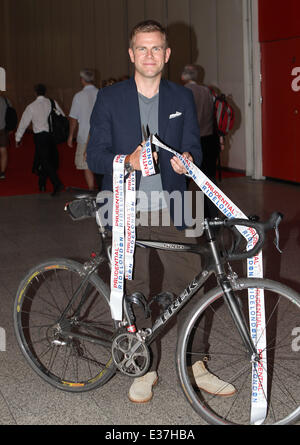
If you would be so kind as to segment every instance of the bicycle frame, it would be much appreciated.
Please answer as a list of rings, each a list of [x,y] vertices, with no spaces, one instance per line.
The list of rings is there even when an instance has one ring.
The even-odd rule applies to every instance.
[[[149,372],[154,345],[174,324],[174,315],[178,320],[178,336],[175,354],[175,364],[182,389],[192,408],[206,421],[213,424],[288,424],[300,419],[299,370],[296,343],[293,338],[299,320],[300,294],[282,283],[264,278],[261,252],[268,230],[275,229],[275,245],[279,251],[278,225],[283,217],[274,211],[267,221],[261,222],[255,217],[206,219],[203,224],[204,234],[199,240],[184,238],[189,244],[162,241],[136,240],[137,255],[148,257],[151,251],[140,250],[155,248],[162,259],[174,253],[178,259],[177,269],[170,267],[170,286],[166,285],[155,295],[142,294],[133,282],[123,282],[124,275],[120,273],[120,288],[124,289],[115,301],[109,285],[113,278],[115,260],[111,262],[112,239],[108,230],[98,223],[98,233],[101,237],[97,250],[84,263],[70,258],[52,258],[44,260],[30,269],[19,284],[14,305],[14,325],[19,345],[26,359],[36,373],[54,387],[71,392],[83,392],[103,386],[118,372],[129,377],[138,378]],[[97,215],[96,201],[91,199],[75,203],[69,210],[74,220]],[[237,261],[237,272],[245,265],[247,269],[247,277],[233,272],[232,261]],[[186,258],[188,267],[186,275],[180,267],[179,252]],[[175,288],[177,277],[180,284]]]
[[[200,255],[205,262],[203,271],[196,276],[177,297],[157,318],[154,322],[151,328],[147,328],[140,336],[147,345],[151,344],[165,325],[172,319],[193,296],[197,291],[201,289],[212,274],[215,274],[218,282],[224,293],[224,300],[227,305],[236,327],[249,353],[251,360],[259,361],[259,357],[251,336],[247,329],[244,317],[239,304],[234,294],[230,280],[224,266],[225,262],[220,255],[217,241],[209,224],[205,220],[204,227],[204,232],[208,242],[208,247],[205,247],[193,244],[186,244],[155,241],[147,241],[137,240],[136,245],[142,248],[152,248],[166,250],[174,252],[183,252],[192,253]],[[108,235],[106,230],[98,224],[102,242],[101,253],[88,262],[84,265],[87,272],[82,282],[74,294],[62,315],[60,321],[64,320],[64,316],[75,300],[80,291],[88,281],[89,276],[97,271],[98,266],[104,261],[107,261],[110,267],[110,245],[108,241]],[[93,341],[106,345],[110,344],[109,340],[104,339],[102,340],[94,339]],[[82,306],[87,295],[87,288],[82,296],[79,308]],[[132,325],[129,319],[127,319],[128,325]]]

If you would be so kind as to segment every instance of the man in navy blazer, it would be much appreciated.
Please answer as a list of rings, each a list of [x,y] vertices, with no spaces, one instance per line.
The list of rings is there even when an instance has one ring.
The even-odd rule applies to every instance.
[[[128,80],[104,88],[99,92],[91,118],[90,140],[88,145],[87,156],[88,165],[92,171],[103,175],[102,190],[112,190],[112,168],[115,155],[120,154],[129,154],[137,147],[138,156],[141,149],[139,145],[143,140],[139,106],[137,85],[133,77]],[[202,158],[199,127],[194,100],[191,91],[177,84],[161,79],[159,86],[158,135],[163,142],[180,153],[186,152],[190,154],[189,158],[200,167]],[[170,167],[170,160],[177,164],[177,159],[165,150],[161,150],[159,156],[161,177],[163,189],[170,193],[177,190],[183,193],[186,189],[186,179],[182,171],[177,171]],[[137,186],[138,188],[141,175],[139,170],[137,176]],[[184,221],[182,217],[183,224],[178,228],[184,228]],[[175,215],[171,214],[173,220]],[[138,164],[135,169],[139,168]]]
[[[93,172],[104,175],[102,186],[104,190],[112,190],[113,159],[118,154],[126,154],[125,167],[128,172],[137,170],[137,187],[148,198],[153,191],[164,191],[167,195],[177,191],[177,203],[170,200],[156,202],[140,199],[140,213],[146,215],[145,224],[140,224],[137,228],[137,238],[176,242],[185,242],[185,218],[176,222],[174,208],[179,205],[181,214],[185,213],[184,194],[186,190],[186,171],[183,164],[177,157],[162,149],[155,156],[158,162],[159,172],[153,176],[141,177],[140,157],[141,145],[146,136],[142,132],[148,127],[152,134],[158,133],[159,138],[200,167],[202,157],[199,128],[196,109],[192,92],[182,86],[162,79],[163,70],[170,57],[171,51],[168,45],[165,31],[159,23],[152,21],[146,21],[135,26],[130,37],[129,56],[135,68],[134,78],[106,87],[99,92],[90,122],[90,137],[87,149],[87,160],[89,167]],[[176,293],[183,290],[188,282],[192,280],[201,270],[200,257],[179,252],[175,253],[161,250],[158,253],[164,268],[162,289]],[[147,298],[151,292],[149,273],[149,250],[136,247],[135,254],[134,279],[126,282],[126,293],[131,294],[136,291],[143,292]],[[152,343],[152,362],[148,372],[143,376],[135,379],[129,391],[129,400],[140,403],[149,401],[152,397],[152,389],[157,380],[158,352]],[[206,370],[204,363],[198,359],[194,368],[197,374],[196,383],[210,392],[219,392],[223,385],[227,389],[226,385]],[[150,327],[144,319],[141,326],[137,308],[135,312],[138,328]],[[205,346],[201,337],[198,351],[203,350],[203,359],[205,355]],[[166,214],[172,217],[168,224],[164,223]],[[188,237],[188,243],[197,241]],[[159,219],[159,224],[153,224],[153,216],[156,223]]]

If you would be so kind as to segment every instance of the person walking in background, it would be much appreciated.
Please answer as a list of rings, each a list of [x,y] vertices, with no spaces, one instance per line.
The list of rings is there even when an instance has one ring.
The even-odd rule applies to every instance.
[[[7,149],[9,142],[9,134],[6,130],[6,123],[5,119],[7,107],[7,104],[5,98],[0,93],[0,179],[5,179],[5,172],[7,167],[8,159],[8,153]]]
[[[28,126],[32,123],[34,136],[35,152],[32,172],[37,174],[39,178],[38,182],[40,191],[46,191],[46,186],[47,178],[49,178],[53,186],[52,196],[57,195],[64,187],[58,176],[57,172],[59,161],[59,157],[57,148],[49,129],[48,117],[51,111],[51,102],[46,96],[46,86],[42,84],[37,84],[34,88],[37,98],[27,106],[22,116],[15,135],[16,147],[20,146],[21,140]],[[55,100],[55,104],[56,110],[64,116],[63,112]]]
[[[90,126],[90,117],[97,97],[98,91],[94,84],[94,72],[88,69],[85,69],[80,72],[80,79],[83,89],[74,95],[69,115],[70,123],[69,137],[67,143],[69,147],[73,148],[73,142],[76,131],[78,127],[77,138],[77,144],[75,156],[75,165],[78,170],[83,170],[86,182],[89,190],[93,190],[95,181],[94,174],[88,167],[86,160],[86,150]]]
[[[220,151],[223,146],[223,138],[219,136],[215,130],[214,107],[213,98],[209,88],[207,86],[198,84],[197,82],[199,75],[198,68],[194,65],[186,65],[183,70],[181,75],[181,79],[185,87],[191,90],[194,96],[197,112],[198,120],[200,128],[200,136],[203,157],[201,169],[206,176],[213,181],[216,182],[217,161]],[[218,216],[218,210],[208,197],[204,197],[204,216],[212,218]]]

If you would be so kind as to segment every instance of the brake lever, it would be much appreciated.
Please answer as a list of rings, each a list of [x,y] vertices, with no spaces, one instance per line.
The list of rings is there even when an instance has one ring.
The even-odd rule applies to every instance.
[[[233,243],[229,252],[231,254],[235,253],[238,248],[239,247],[241,242],[243,238],[241,234],[236,228],[237,227],[233,227],[232,230],[234,234],[235,237],[234,238]]]
[[[277,249],[281,254],[282,252],[282,251],[279,246],[279,228],[278,228],[280,221],[280,219],[278,219],[275,223],[275,228],[274,226],[275,233],[275,237],[274,241],[273,241]]]

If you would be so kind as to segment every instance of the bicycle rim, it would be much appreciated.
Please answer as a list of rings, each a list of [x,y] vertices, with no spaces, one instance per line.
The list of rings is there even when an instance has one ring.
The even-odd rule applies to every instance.
[[[41,264],[30,271],[20,284],[17,294],[14,309],[14,322],[16,335],[23,354],[31,366],[45,381],[62,390],[77,392],[93,389],[106,383],[115,372],[115,368],[112,362],[110,344],[114,329],[114,323],[111,316],[108,300],[108,288],[98,276],[91,276],[85,286],[80,287],[84,276],[83,266],[77,262],[61,259],[55,259]],[[74,293],[79,288],[78,296],[68,310],[63,320],[59,321],[62,314]]]
[[[224,301],[221,289],[217,288],[209,292],[198,304],[182,328],[178,341],[176,357],[178,374],[185,396],[196,412],[210,424],[251,424],[251,398],[256,389],[252,380],[252,363]],[[234,294],[239,297],[249,331],[252,321],[248,309],[248,289],[264,289],[266,330],[266,361],[260,364],[267,370],[267,389],[263,394],[267,404],[267,411],[263,424],[291,424],[300,419],[300,294],[279,283],[263,279],[239,279]],[[226,397],[210,393],[197,387],[192,366],[198,360],[204,361],[206,370],[224,382],[220,387],[225,389],[227,383],[234,386],[235,393]],[[257,374],[257,384],[260,384],[260,376]]]

